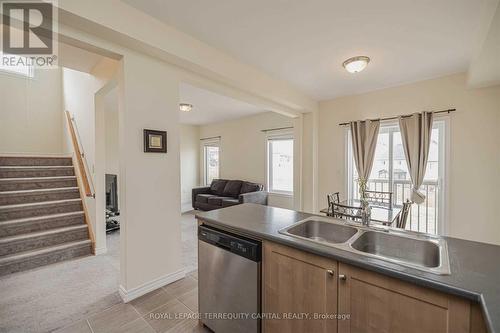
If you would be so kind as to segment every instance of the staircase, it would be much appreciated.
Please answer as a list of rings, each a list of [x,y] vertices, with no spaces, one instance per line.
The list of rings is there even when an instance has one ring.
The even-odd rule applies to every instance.
[[[92,251],[92,246],[88,231],[74,169],[71,157],[0,157],[0,276],[82,256],[90,255]]]

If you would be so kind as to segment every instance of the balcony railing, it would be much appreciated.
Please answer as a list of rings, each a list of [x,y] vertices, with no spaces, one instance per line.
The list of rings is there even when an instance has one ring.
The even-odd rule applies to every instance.
[[[425,202],[419,205],[413,204],[408,218],[406,230],[416,231],[434,234],[438,234],[439,216],[439,191],[438,180],[433,181],[425,181],[420,189],[426,196]],[[406,200],[410,198],[411,190],[411,182],[408,180],[394,180],[392,189],[391,190],[389,180],[385,179],[372,179],[368,181],[368,189],[374,191],[393,191],[393,206],[401,208]],[[353,197],[359,200],[358,185],[355,180],[353,190]]]

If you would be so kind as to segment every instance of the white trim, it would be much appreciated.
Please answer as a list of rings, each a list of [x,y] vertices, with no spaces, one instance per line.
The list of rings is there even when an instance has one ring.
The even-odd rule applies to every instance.
[[[105,244],[104,246],[102,246],[98,248],[96,246],[95,251],[95,255],[98,256],[96,255],[101,255],[107,253],[107,248]]]
[[[204,186],[209,186],[210,184],[211,183],[207,183],[207,172],[206,157],[206,153],[205,148],[208,147],[218,147],[219,153],[219,166],[218,164],[219,172],[219,177],[221,177],[220,173],[221,167],[221,151],[222,153],[221,144],[221,138],[219,137],[220,138],[216,138],[204,140],[203,139],[200,143],[200,147],[202,162],[201,161],[202,165],[201,172],[202,170],[202,175],[201,179]]]
[[[154,290],[179,280],[186,276],[185,270],[182,269],[175,272],[166,275],[146,283],[127,291],[121,284],[119,287],[119,293],[125,304]]]
[[[181,206],[181,213],[185,213],[194,209],[192,206],[192,202],[190,201],[188,202],[182,203]]]

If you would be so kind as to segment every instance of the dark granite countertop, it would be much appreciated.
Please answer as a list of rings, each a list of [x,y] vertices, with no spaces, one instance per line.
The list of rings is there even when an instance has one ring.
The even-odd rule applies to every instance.
[[[480,304],[487,325],[491,333],[500,333],[500,246],[447,237],[443,237],[447,240],[451,271],[451,275],[437,275],[376,259],[280,234],[278,230],[314,215],[290,210],[254,204],[244,204],[207,212],[199,212],[195,215],[208,224],[217,227],[242,235],[262,240],[269,240],[323,256],[327,256],[339,261],[414,283],[420,285],[467,298]]]

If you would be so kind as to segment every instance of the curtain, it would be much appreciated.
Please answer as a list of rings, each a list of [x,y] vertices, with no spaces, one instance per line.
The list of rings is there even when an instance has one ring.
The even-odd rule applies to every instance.
[[[354,121],[350,122],[350,126],[352,141],[354,159],[359,177],[359,188],[362,199],[364,198],[364,192],[366,189],[367,182],[372,168],[380,125],[380,120],[367,120],[365,121]]]
[[[406,160],[412,184],[411,200],[419,205],[425,201],[425,195],[419,191],[424,179],[428,159],[433,119],[433,112],[424,112],[422,113],[416,113],[410,116],[403,117],[399,117],[399,124],[401,132],[403,146]]]

